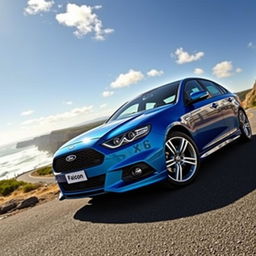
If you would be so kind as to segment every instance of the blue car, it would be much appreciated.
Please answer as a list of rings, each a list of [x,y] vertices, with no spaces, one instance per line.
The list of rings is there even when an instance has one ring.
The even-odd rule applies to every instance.
[[[201,160],[233,141],[239,138],[244,141],[250,141],[252,134],[250,124],[237,96],[215,82],[200,78],[187,78],[151,90],[124,104],[102,125],[80,135],[66,143],[55,153],[53,161],[53,171],[60,189],[60,199],[90,197],[109,192],[114,192],[118,193],[132,190],[155,183],[163,181],[171,186],[183,186],[192,182],[198,173]]]

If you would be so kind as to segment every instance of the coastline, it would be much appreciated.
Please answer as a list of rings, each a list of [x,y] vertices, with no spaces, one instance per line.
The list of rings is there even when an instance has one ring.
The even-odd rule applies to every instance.
[[[19,177],[22,174],[36,169],[46,165],[51,164],[52,160],[52,156],[50,156],[45,152],[39,151],[36,146],[31,146],[21,149],[16,149],[15,144],[10,144],[10,145],[0,148],[0,164],[1,168],[0,173],[0,180],[15,178]]]

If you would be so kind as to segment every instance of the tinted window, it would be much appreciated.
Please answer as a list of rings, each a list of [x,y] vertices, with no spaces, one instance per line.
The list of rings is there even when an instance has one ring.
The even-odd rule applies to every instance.
[[[120,118],[124,118],[138,112],[139,103],[138,105],[138,103],[133,105],[132,105],[129,107],[124,111],[122,113],[120,116]]]
[[[159,107],[164,105],[171,104],[175,103],[176,101],[179,84],[179,82],[174,82],[176,83],[169,84],[155,89],[145,93],[124,105],[118,110],[114,113],[114,115],[107,121],[110,121],[125,118],[139,112],[145,111],[150,109]]]
[[[154,102],[149,102],[147,103],[146,104],[146,105],[145,109],[147,110],[155,108],[156,103]]]
[[[204,80],[200,80],[200,84],[201,83],[203,84],[210,94],[210,95],[214,97],[215,96],[217,96],[223,94],[223,93],[219,87],[215,84],[209,81]]]
[[[221,89],[221,90],[223,93],[224,94],[229,93],[229,91],[227,89],[220,85],[217,86]]]
[[[163,100],[166,104],[174,102],[176,95],[172,95],[164,99]]]
[[[204,88],[195,80],[188,80],[190,81],[186,82],[185,87],[185,100],[190,100],[191,93],[192,94],[196,92],[204,91]]]

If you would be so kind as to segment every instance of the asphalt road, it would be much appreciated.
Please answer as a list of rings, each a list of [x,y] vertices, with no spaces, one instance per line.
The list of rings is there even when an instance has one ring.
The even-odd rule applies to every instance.
[[[56,183],[55,178],[53,177],[36,176],[34,176],[30,175],[35,171],[33,170],[34,171],[30,171],[22,174],[17,177],[17,180],[22,181],[33,183],[37,183],[52,184]]]
[[[256,108],[252,109],[247,110],[247,114],[250,119],[250,121],[252,125],[252,130],[253,134],[256,134]]]
[[[68,200],[60,202],[56,200],[40,205],[0,221],[0,256],[11,255],[55,255],[178,255],[182,256],[199,255],[256,255],[256,136],[254,135],[252,142],[244,144],[239,142],[233,143],[210,157],[202,165],[200,174],[194,183],[184,188],[170,191],[159,185],[120,195],[108,195],[95,199]],[[256,127],[256,110],[252,110],[251,120],[255,120],[252,126]]]

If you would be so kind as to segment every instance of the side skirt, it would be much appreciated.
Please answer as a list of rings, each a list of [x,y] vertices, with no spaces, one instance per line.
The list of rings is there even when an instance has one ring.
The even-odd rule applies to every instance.
[[[204,158],[217,151],[228,144],[234,141],[240,137],[240,135],[237,136],[231,139],[229,139],[225,141],[213,148],[202,155],[201,158]]]

